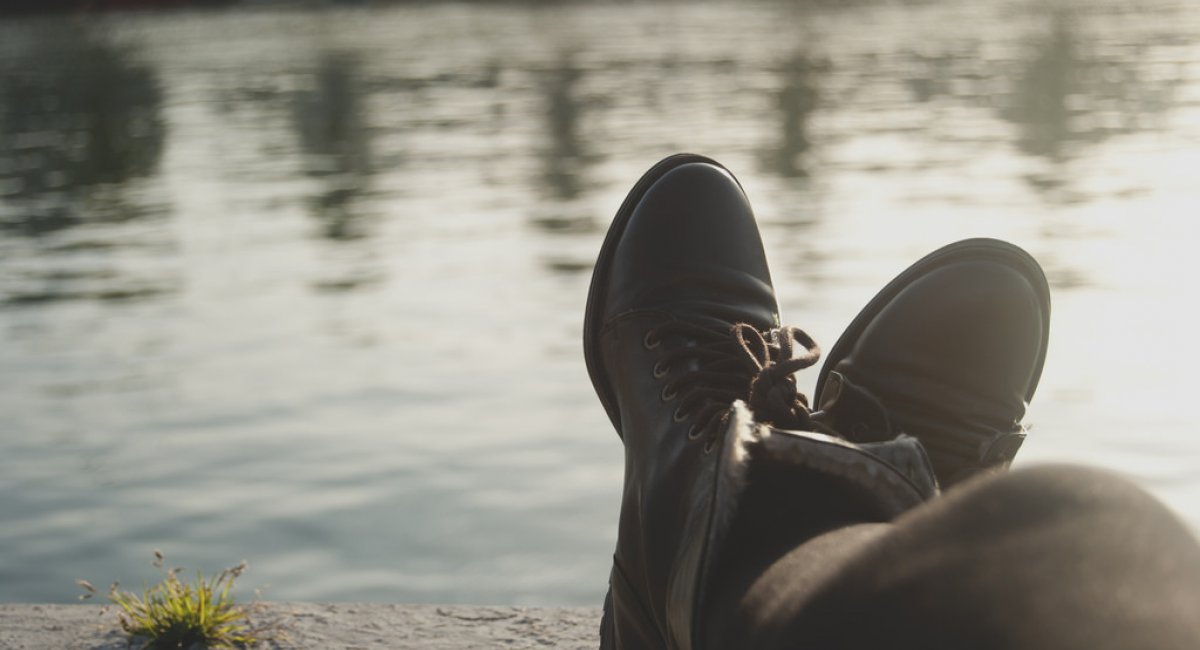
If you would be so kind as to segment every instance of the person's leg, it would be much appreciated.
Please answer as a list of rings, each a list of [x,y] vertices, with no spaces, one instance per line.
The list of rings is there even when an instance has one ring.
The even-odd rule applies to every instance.
[[[929,648],[1020,649],[1120,648],[1193,649],[1200,646],[1200,547],[1188,529],[1158,501],[1130,483],[1107,473],[1076,467],[1051,466],[976,479],[888,524],[842,527],[781,552],[778,541],[765,551],[748,538],[731,546],[725,573],[739,575],[745,591],[716,602],[707,613],[709,647],[784,648]]]

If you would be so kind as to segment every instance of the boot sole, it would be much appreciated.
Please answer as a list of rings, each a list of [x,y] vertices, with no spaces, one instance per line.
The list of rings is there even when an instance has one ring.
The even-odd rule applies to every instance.
[[[829,372],[852,350],[858,339],[882,309],[915,280],[934,270],[962,261],[990,260],[1016,270],[1026,277],[1037,293],[1045,317],[1043,321],[1042,344],[1025,398],[1027,403],[1032,399],[1040,379],[1047,350],[1051,306],[1048,282],[1041,267],[1028,252],[1008,242],[987,238],[974,238],[953,243],[934,251],[913,264],[890,282],[873,298],[853,320],[831,349],[820,371],[813,397],[818,400]]]
[[[583,333],[585,362],[592,384],[618,435],[623,438],[619,408],[606,371],[600,358],[599,335],[602,326],[600,310],[608,291],[607,280],[615,251],[633,213],[650,187],[669,172],[686,164],[699,163],[709,164],[721,169],[733,176],[724,166],[709,158],[696,154],[682,153],[667,157],[650,168],[637,182],[623,201],[608,231],[595,264],[586,304]]]

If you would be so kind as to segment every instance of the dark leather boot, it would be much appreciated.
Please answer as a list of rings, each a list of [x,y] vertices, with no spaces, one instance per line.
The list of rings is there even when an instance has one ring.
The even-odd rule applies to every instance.
[[[683,154],[662,161],[643,176],[623,203],[602,246],[588,298],[584,330],[585,359],[594,386],[625,447],[625,478],[617,544],[601,633],[601,648],[703,648],[698,612],[703,611],[713,559],[719,555],[751,461],[793,467],[798,476],[809,474],[865,521],[887,521],[937,492],[927,460],[914,438],[902,438],[864,445],[850,444],[812,420],[803,397],[797,394],[793,373],[817,362],[817,346],[799,329],[779,326],[778,309],[758,230],[750,206],[737,181],[723,167],[705,157]]]
[[[1026,436],[1020,423],[1040,377],[1047,347],[1050,312],[1049,289],[1042,269],[1030,255],[1014,245],[991,239],[972,239],[954,243],[933,252],[904,271],[871,300],[834,345],[821,371],[816,388],[822,419],[847,437],[858,442],[889,438],[902,431],[918,438],[928,452],[941,485],[946,487],[987,469],[1007,467]]]

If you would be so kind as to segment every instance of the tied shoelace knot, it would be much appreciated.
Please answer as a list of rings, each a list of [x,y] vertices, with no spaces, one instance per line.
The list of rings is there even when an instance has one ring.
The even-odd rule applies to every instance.
[[[647,332],[644,342],[648,349],[663,348],[653,370],[655,378],[667,381],[660,395],[663,401],[680,400],[672,416],[676,422],[692,420],[688,433],[689,439],[697,439],[704,433],[706,453],[714,447],[731,404],[738,399],[745,400],[758,421],[787,429],[826,432],[826,427],[813,420],[807,398],[797,390],[794,374],[817,363],[820,357],[820,347],[800,328],[786,326],[762,332],[750,324],[737,323],[727,329],[673,320]]]

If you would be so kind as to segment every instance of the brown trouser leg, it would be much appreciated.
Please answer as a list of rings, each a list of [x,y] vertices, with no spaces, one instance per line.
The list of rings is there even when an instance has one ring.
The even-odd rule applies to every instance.
[[[1076,467],[1050,466],[976,479],[890,523],[854,523],[827,516],[826,523],[788,523],[804,515],[805,505],[837,495],[769,493],[770,479],[752,476],[745,503],[759,503],[743,508],[714,578],[723,587],[707,607],[707,648],[937,648],[1040,650],[1129,648],[1200,649],[1200,547],[1188,529],[1158,501],[1127,481],[1107,473]],[[778,542],[778,536],[791,536],[792,544]]]

